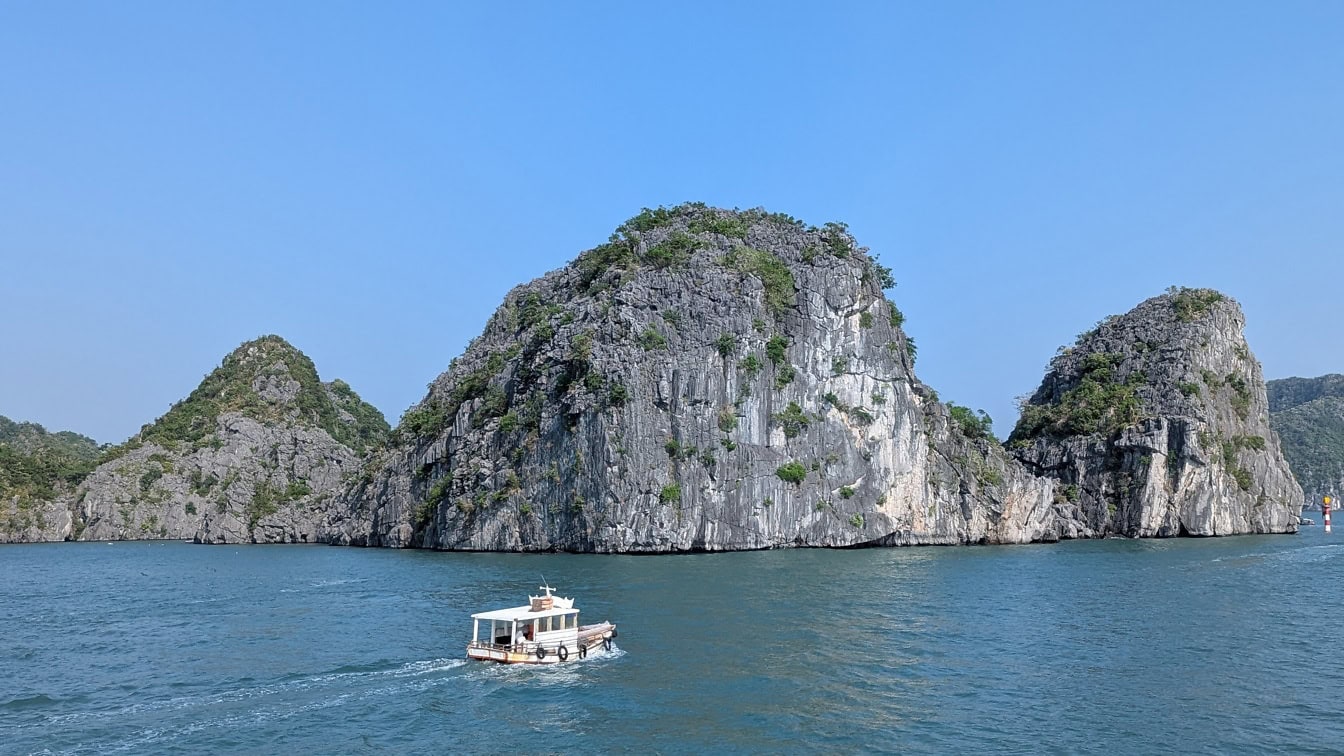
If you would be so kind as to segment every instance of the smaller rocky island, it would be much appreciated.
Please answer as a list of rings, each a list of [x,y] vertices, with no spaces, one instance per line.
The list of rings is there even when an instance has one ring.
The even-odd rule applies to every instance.
[[[1033,472],[1062,482],[1060,509],[1063,537],[1094,537],[1114,534],[1136,537],[1292,532],[1297,525],[1303,495],[1280,451],[1277,437],[1270,428],[1265,386],[1259,367],[1243,337],[1244,317],[1235,302],[1214,290],[1175,289],[1146,301],[1124,315],[1106,319],[1056,356],[1041,386],[1025,404],[1007,447]]]
[[[188,539],[204,542],[319,542],[328,510],[367,451],[382,443],[389,429],[379,410],[362,401],[344,381],[321,382],[311,360],[278,336],[266,336],[239,346],[186,398],[123,444],[77,457],[82,464],[52,486],[8,490],[10,526],[0,537],[14,541],[167,539]]]

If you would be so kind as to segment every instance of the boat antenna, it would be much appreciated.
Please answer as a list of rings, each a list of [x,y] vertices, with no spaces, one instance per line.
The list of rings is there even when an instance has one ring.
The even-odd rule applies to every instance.
[[[541,575],[542,584],[540,587],[541,589],[546,591],[549,596],[552,590],[544,576],[544,574]]]

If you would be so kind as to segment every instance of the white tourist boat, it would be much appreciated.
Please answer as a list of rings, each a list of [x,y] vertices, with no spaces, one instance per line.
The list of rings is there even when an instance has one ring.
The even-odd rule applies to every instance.
[[[574,607],[574,599],[553,596],[551,587],[542,584],[543,596],[530,596],[528,605],[473,614],[473,637],[467,648],[468,658],[506,663],[556,663],[586,658],[589,652],[601,648],[608,650],[617,634],[616,626],[611,621],[588,625],[579,625],[579,610]]]

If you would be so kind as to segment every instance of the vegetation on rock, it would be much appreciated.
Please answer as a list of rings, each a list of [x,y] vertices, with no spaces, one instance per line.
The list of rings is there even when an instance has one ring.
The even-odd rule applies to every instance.
[[[1114,373],[1121,359],[1119,354],[1095,352],[1086,356],[1079,367],[1075,384],[1052,402],[1025,404],[1010,441],[1046,436],[1097,435],[1108,436],[1137,422],[1142,414],[1137,389],[1146,380],[1142,373],[1136,371],[1121,381]]]
[[[775,415],[775,420],[780,424],[786,438],[794,438],[809,426],[809,419],[796,402],[790,402],[785,410]]]
[[[805,480],[807,472],[806,468],[799,462],[795,461],[784,464],[777,468],[776,474],[783,481],[796,484],[800,484]]]
[[[1225,299],[1224,295],[1213,289],[1195,289],[1173,286],[1168,291],[1177,319],[1183,322],[1192,322],[1208,312],[1213,305]]]
[[[0,415],[0,499],[17,497],[21,506],[29,502],[53,500],[60,490],[72,488],[93,470],[104,448],[90,438],[68,431],[50,433],[37,423],[16,422]]]
[[[1270,422],[1280,439],[1283,453],[1310,500],[1319,506],[1322,495],[1344,496],[1344,376],[1328,375],[1311,379],[1294,378],[1268,381],[1268,398],[1272,410]]]
[[[385,439],[389,429],[380,412],[360,399],[346,383],[322,384],[311,360],[278,336],[270,335],[245,343],[225,358],[187,398],[177,403],[164,415],[145,427],[126,444],[131,447],[150,442],[172,449],[183,443],[195,445],[215,432],[217,417],[226,412],[237,412],[261,422],[295,422],[323,429],[335,439],[360,453]],[[289,382],[297,384],[291,393]]]
[[[779,316],[793,306],[796,290],[796,284],[792,274],[787,265],[775,255],[747,247],[739,247],[723,257],[723,264],[742,273],[756,276],[764,287],[766,304],[772,313]]]
[[[983,410],[974,413],[970,408],[951,403],[948,406],[950,417],[965,437],[973,439],[992,439],[992,418]]]

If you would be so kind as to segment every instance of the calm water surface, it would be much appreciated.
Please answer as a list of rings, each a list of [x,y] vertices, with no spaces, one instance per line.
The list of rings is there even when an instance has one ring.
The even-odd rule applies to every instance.
[[[771,552],[655,557],[435,553],[308,546],[196,546],[177,542],[0,546],[0,751],[8,753],[393,752],[398,753],[607,751],[1196,752],[1210,753],[1327,752],[1344,744],[1344,675],[1332,650],[1342,646],[1344,534],[1326,537],[1317,526],[1295,536],[1192,540],[1080,542],[1046,546]],[[621,633],[614,650],[559,667],[509,667],[464,661],[470,612],[522,604],[542,575],[578,603],[585,621],[615,620]]]

